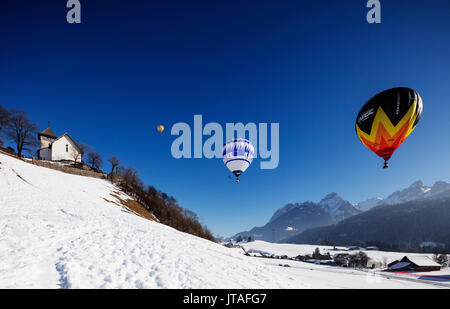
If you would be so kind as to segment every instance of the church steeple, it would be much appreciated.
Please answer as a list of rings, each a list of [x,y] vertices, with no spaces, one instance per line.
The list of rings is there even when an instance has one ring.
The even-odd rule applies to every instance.
[[[43,131],[39,133],[38,134],[38,138],[41,139],[41,136],[46,136],[44,137],[52,138],[56,139],[57,138],[55,134],[51,129],[49,125],[49,127]]]
[[[51,148],[52,143],[57,139],[57,137],[53,131],[51,130],[50,125],[48,128],[38,134],[38,138],[40,141],[41,145],[41,149],[47,148]]]

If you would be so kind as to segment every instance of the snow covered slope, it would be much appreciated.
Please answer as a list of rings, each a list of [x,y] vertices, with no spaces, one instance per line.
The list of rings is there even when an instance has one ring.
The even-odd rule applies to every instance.
[[[306,244],[297,244],[275,243],[260,241],[254,241],[252,242],[245,243],[241,245],[247,250],[262,251],[269,254],[282,255],[286,255],[289,257],[295,257],[298,255],[311,255],[317,247],[319,248],[321,253],[324,254],[330,253],[331,256],[337,253],[355,254],[359,251],[350,251],[345,247],[337,246],[335,251],[333,246],[310,245]],[[400,259],[406,255],[413,257],[424,257],[433,258],[433,254],[411,253],[393,252],[373,250],[362,250],[367,254],[371,261],[378,263],[376,264],[388,263]]]
[[[32,165],[4,155],[0,155],[0,288],[204,288],[257,288],[306,287],[304,283],[250,258],[237,251],[175,230],[169,227],[137,216],[117,205],[106,200],[112,201],[117,188],[107,181],[68,174]]]
[[[312,287],[320,286],[322,284],[317,280],[323,280],[322,285],[326,280],[326,286],[330,288],[337,288],[343,285],[350,288],[384,288],[417,288],[424,288],[428,287],[439,288],[450,288],[450,280],[441,280],[418,276],[407,275],[396,278],[395,274],[385,272],[380,269],[368,270],[359,270],[347,268],[319,265],[289,260],[269,259],[259,258],[267,264],[276,265],[280,263],[284,265],[289,265],[288,271],[295,277],[299,276]],[[261,241],[254,241],[241,244],[249,252],[253,252],[256,256],[260,252],[282,256],[295,257],[298,255],[312,254],[317,247],[323,255],[328,253],[332,256],[337,253],[355,254],[359,251],[349,251],[344,247],[337,247],[335,251],[331,246],[273,243]],[[370,258],[370,263],[374,263],[378,265],[388,263],[400,259],[406,255],[412,257],[421,258],[426,257],[431,258],[433,254],[415,254],[395,252],[371,251],[364,251]],[[450,268],[446,267],[440,271],[421,273],[427,275],[450,277]],[[399,282],[394,279],[406,280],[406,282]]]

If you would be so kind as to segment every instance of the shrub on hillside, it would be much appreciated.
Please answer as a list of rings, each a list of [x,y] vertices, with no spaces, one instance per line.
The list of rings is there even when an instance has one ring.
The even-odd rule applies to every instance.
[[[161,223],[168,225],[180,231],[188,233],[209,240],[216,241],[209,229],[200,223],[197,215],[192,211],[182,208],[175,199],[160,191],[151,186],[145,185],[138,175],[138,171],[133,168],[126,168],[119,166],[116,171],[113,181],[121,187],[123,191],[131,196],[145,207],[149,211],[159,219]]]

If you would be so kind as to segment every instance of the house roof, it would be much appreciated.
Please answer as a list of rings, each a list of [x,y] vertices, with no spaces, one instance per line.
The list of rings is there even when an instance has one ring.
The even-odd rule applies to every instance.
[[[81,153],[81,149],[80,147],[75,141],[68,133],[64,133],[64,134],[57,138],[54,142],[58,141],[60,139],[65,136],[67,136],[74,144],[78,149]]]
[[[48,128],[38,134],[39,137],[40,135],[52,138],[57,138],[54,132],[52,131],[50,127],[48,127]]]
[[[425,256],[404,256],[406,257],[402,258],[401,262],[408,262],[408,261],[417,266],[441,266],[441,265],[429,258]]]
[[[394,270],[401,269],[407,267],[411,265],[411,263],[407,262],[399,262],[393,265],[389,266],[389,269]]]

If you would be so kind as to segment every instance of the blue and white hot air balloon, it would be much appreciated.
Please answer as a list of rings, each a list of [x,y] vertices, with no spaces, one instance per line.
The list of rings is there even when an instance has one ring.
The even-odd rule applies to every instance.
[[[224,146],[223,149],[223,160],[228,169],[236,176],[236,182],[239,182],[239,176],[249,167],[252,162],[254,155],[254,148],[252,144],[246,139],[240,138],[229,140]]]

